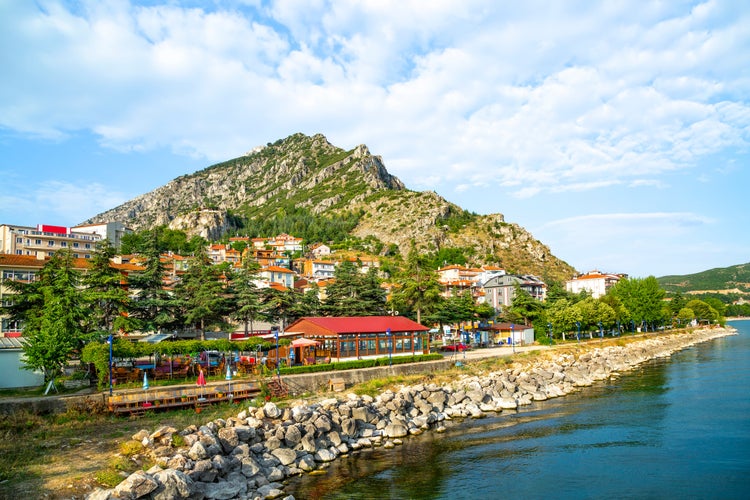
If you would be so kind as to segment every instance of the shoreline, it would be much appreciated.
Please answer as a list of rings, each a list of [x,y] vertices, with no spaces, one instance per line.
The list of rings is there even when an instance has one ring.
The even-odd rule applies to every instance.
[[[260,408],[250,408],[225,421],[221,419],[181,430],[163,427],[151,433],[144,429],[132,437],[141,442],[159,464],[146,472],[135,472],[113,490],[95,490],[87,498],[184,498],[195,495],[205,498],[295,498],[284,493],[284,480],[292,476],[314,472],[340,456],[373,447],[393,448],[403,443],[403,439],[426,432],[446,432],[446,422],[454,419],[481,418],[488,414],[516,410],[533,402],[564,396],[600,381],[634,369],[648,360],[664,357],[693,345],[737,333],[729,326],[642,338],[623,345],[578,347],[574,352],[547,350],[535,360],[515,360],[507,368],[480,375],[463,375],[449,383],[405,386],[395,391],[388,390],[375,397],[348,394],[342,399],[332,398],[282,409],[271,402]],[[176,449],[172,445],[176,433],[186,445]]]

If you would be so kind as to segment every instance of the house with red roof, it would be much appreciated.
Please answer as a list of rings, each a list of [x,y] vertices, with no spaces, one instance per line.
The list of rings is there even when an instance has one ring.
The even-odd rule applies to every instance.
[[[366,317],[302,317],[286,328],[286,334],[316,341],[313,359],[307,362],[314,361],[322,357],[338,361],[352,359],[374,358],[388,356],[409,356],[429,353],[429,328],[402,316],[370,316]],[[295,359],[299,360],[306,359],[301,347],[299,352],[295,352]]]

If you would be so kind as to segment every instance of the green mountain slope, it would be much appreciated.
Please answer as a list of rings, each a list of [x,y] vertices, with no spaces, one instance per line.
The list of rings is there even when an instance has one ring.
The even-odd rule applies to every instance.
[[[675,275],[659,277],[657,281],[667,291],[684,293],[693,292],[709,292],[750,294],[750,263],[721,268],[716,268],[689,275]]]

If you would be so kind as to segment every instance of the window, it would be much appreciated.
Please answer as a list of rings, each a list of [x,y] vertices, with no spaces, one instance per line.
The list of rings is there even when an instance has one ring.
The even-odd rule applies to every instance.
[[[92,246],[88,243],[86,243],[85,246],[86,249],[90,249],[91,247]]]
[[[78,242],[74,242],[73,244],[73,248],[79,248],[79,244]]]
[[[40,245],[42,244],[42,240],[40,239],[36,239],[35,242],[36,245]]]
[[[53,247],[55,244],[55,242],[51,240],[49,241],[48,242],[48,246]]]
[[[16,238],[16,243],[23,243],[23,238],[19,237]]]
[[[66,246],[67,248],[67,242],[63,241],[62,243],[61,241],[61,247],[65,248]]]

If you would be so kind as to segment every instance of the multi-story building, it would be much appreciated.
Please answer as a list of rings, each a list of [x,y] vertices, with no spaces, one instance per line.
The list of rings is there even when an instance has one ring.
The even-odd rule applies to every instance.
[[[77,233],[95,233],[100,235],[102,239],[106,238],[115,249],[119,249],[121,247],[122,239],[124,235],[132,233],[132,230],[128,228],[121,222],[106,222],[108,223],[82,225],[76,226],[71,228],[71,231]]]
[[[512,275],[506,274],[493,277],[484,284],[485,302],[493,306],[495,310],[499,312],[511,305],[515,294],[516,286],[525,291],[533,298],[540,301],[544,301],[546,297],[546,284],[538,277],[531,275]]]
[[[459,295],[466,291],[470,291],[476,298],[476,288],[479,283],[481,271],[476,268],[470,268],[458,265],[448,265],[437,270],[438,276],[438,280],[443,289],[442,295],[447,298],[453,296]]]
[[[272,284],[276,283],[290,289],[293,288],[295,276],[294,272],[288,269],[276,266],[270,266],[262,269],[259,273],[260,278]]]
[[[316,260],[310,259],[305,259],[301,261],[301,273],[306,277],[313,280],[329,279],[333,277],[335,273],[335,263],[331,261]]]
[[[602,273],[596,269],[585,274],[579,275],[570,280],[566,281],[566,290],[572,293],[577,294],[586,291],[594,298],[598,298],[604,296],[608,290],[622,279],[626,278],[628,274],[610,274]]]
[[[91,257],[96,248],[96,244],[103,239],[102,235],[93,231],[77,231],[63,226],[41,225],[34,227],[2,224],[0,228],[0,253],[6,254],[30,256],[42,258],[51,256],[57,251],[63,249],[69,249],[75,258],[82,258],[87,259]]]

